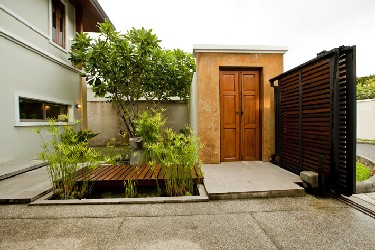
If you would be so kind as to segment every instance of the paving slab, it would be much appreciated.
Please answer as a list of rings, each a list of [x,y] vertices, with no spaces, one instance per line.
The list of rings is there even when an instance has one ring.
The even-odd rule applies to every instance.
[[[198,215],[187,218],[179,216],[167,217],[127,218],[124,223],[120,228],[116,238],[108,249],[184,249],[188,250],[193,249],[277,249],[270,238],[266,235],[251,214],[223,214],[221,215]]]
[[[273,164],[267,162],[253,161],[243,161],[241,162],[228,162],[217,164],[205,164],[201,167],[204,174],[204,184],[210,198],[215,199],[232,199],[241,198],[266,197],[304,196],[305,192],[304,189],[295,183],[301,182],[300,177]]]
[[[8,220],[1,220],[0,237],[0,249],[94,249],[106,249],[115,235],[119,227],[122,223],[123,219],[113,218],[96,218],[95,220],[88,218],[74,219],[76,218],[62,219],[52,219],[45,218],[36,220],[16,220],[18,219]]]
[[[0,180],[2,180],[20,174],[39,168],[45,165],[44,161],[33,159],[28,159],[24,160],[18,160],[0,163]]]
[[[260,225],[274,242],[278,249],[370,249],[374,249],[375,243],[374,233],[375,227],[375,222],[373,218],[364,215],[359,211],[352,209],[318,209],[320,210],[302,211],[280,211],[268,213],[257,213],[253,214],[254,218],[258,221]]]
[[[45,166],[10,178],[8,178],[0,181],[0,203],[29,203],[39,198],[49,192],[52,188],[48,175],[48,173]]]

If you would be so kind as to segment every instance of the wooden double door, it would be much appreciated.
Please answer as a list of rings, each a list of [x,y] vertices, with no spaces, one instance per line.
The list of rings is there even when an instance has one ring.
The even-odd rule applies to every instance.
[[[259,96],[260,81],[259,78],[259,71],[253,70],[220,70],[220,119],[221,123],[220,127],[221,141],[221,161],[251,161],[260,160],[260,119]]]

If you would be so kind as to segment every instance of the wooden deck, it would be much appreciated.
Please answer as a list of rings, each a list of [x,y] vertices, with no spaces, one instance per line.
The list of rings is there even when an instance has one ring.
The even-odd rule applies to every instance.
[[[90,170],[87,168],[80,169],[76,174],[76,181],[80,182],[84,180],[86,176],[90,175],[88,178],[89,181],[94,182],[96,187],[121,187],[124,185],[124,181],[129,180],[136,180],[138,186],[149,186],[156,185],[156,181],[160,185],[164,185],[165,174],[162,170],[160,166],[156,166],[154,169],[149,165],[104,165],[100,166],[94,170]],[[191,172],[192,178],[195,183],[202,183],[203,179],[202,173],[201,173],[196,166]]]

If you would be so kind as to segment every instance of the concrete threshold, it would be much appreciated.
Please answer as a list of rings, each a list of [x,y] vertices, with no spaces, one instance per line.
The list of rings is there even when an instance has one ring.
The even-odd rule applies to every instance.
[[[225,162],[218,164],[206,164],[201,167],[205,177],[204,182],[208,195],[210,199],[236,199],[259,198],[284,197],[296,197],[305,195],[305,189],[295,183],[300,183],[301,181],[299,176],[270,163],[266,162],[254,161],[249,162],[245,161],[240,162]]]
[[[259,191],[238,192],[230,193],[211,193],[209,194],[209,198],[213,200],[226,200],[239,199],[260,198],[266,198],[287,197],[297,197],[304,196],[306,192],[302,189],[293,189],[295,190],[289,189],[291,190],[281,190]]]
[[[49,200],[52,196],[52,192],[51,192],[37,200],[34,201],[28,204],[32,206],[37,205],[104,205],[125,204],[129,204],[162,203],[176,203],[197,202],[201,202],[208,201],[209,199],[208,195],[205,189],[204,185],[198,185],[199,196],[193,196],[171,197],[158,197],[136,198],[120,198],[98,199],[84,199],[78,200],[80,199],[58,200]]]

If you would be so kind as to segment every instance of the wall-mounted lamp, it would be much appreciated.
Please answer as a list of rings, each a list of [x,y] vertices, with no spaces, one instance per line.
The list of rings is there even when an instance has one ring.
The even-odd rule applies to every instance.
[[[79,103],[78,105],[77,103],[76,108],[78,108],[78,109],[82,107]]]

